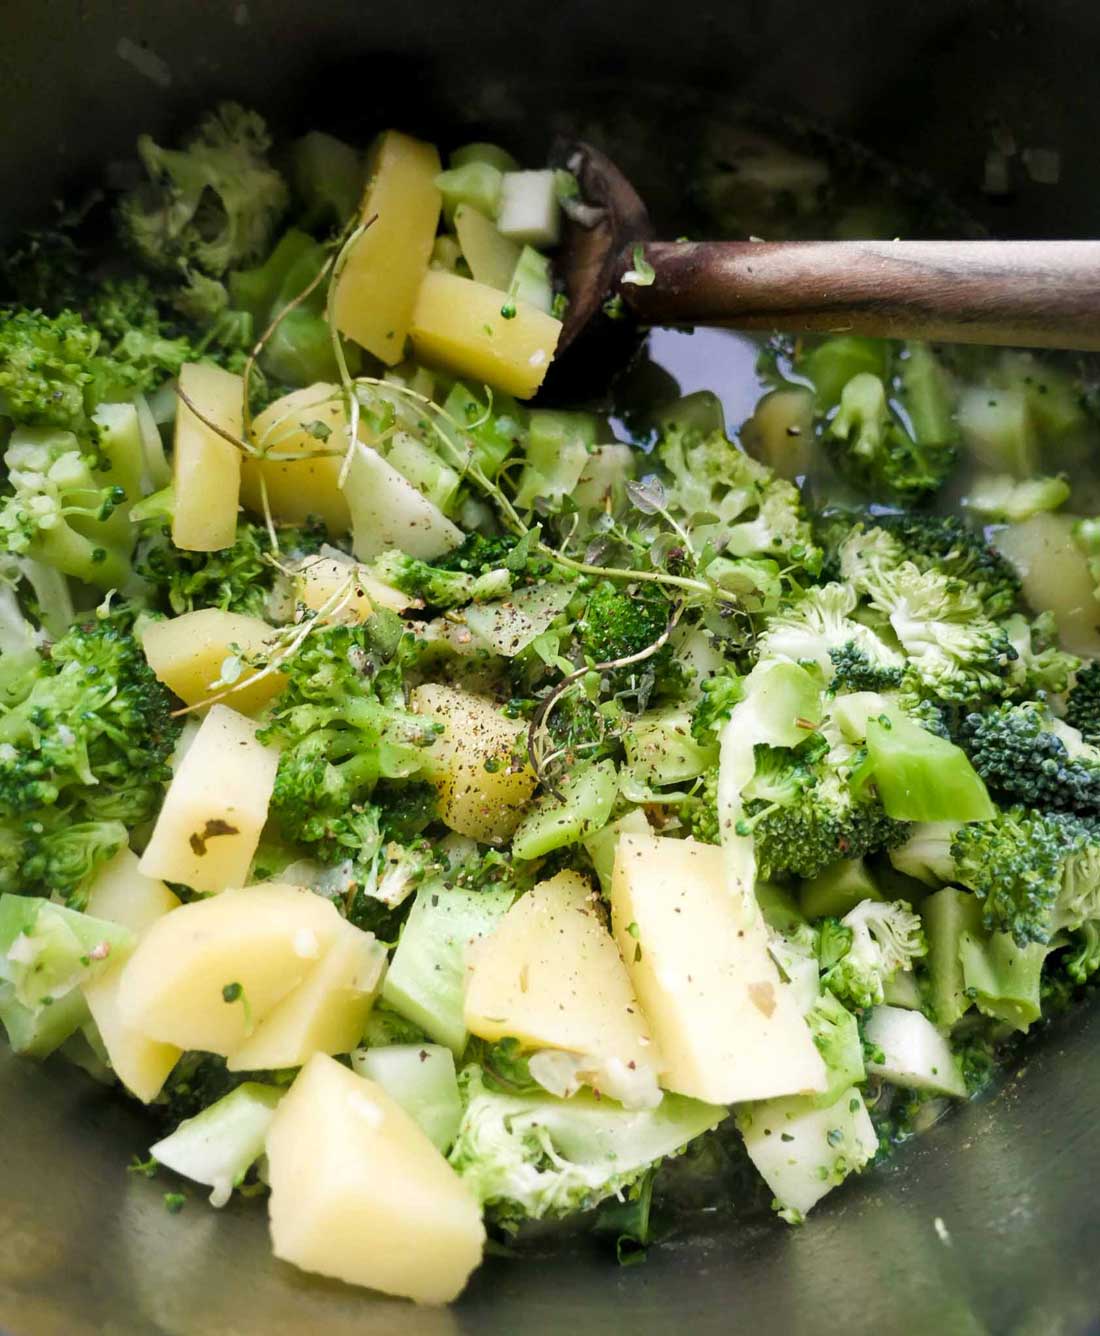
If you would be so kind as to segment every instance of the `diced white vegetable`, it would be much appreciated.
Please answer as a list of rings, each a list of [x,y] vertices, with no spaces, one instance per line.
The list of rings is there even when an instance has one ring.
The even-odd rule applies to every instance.
[[[151,1146],[150,1154],[157,1162],[194,1181],[211,1187],[210,1201],[216,1207],[224,1206],[248,1170],[264,1151],[265,1141],[275,1110],[285,1091],[276,1087],[255,1083],[244,1083],[197,1115],[180,1123],[174,1132]]]
[[[811,1099],[796,1097],[767,1101],[738,1110],[736,1117],[748,1154],[783,1210],[802,1216],[851,1172],[860,1170],[876,1152],[879,1143],[860,1091],[853,1086],[827,1109],[816,1109]]]
[[[269,1208],[274,1255],[305,1269],[425,1303],[441,1304],[456,1298],[481,1258],[485,1237],[479,1206],[472,1193],[410,1116],[380,1087],[320,1053],[309,1061],[278,1108],[267,1141],[271,1193]]]
[[[1009,561],[1020,578],[1025,599],[1035,612],[1050,611],[1055,614],[1062,644],[1070,651],[1090,658],[1100,656],[1100,605],[1095,596],[1096,583],[1092,577],[1086,557],[1078,550],[1071,532],[1077,518],[1071,515],[1043,513],[996,531],[993,539],[994,545]]]
[[[767,931],[758,909],[727,889],[723,850],[694,841],[623,832],[618,840],[611,898],[613,931],[662,1057],[663,1087],[710,1102],[726,1104],[793,1093],[824,1091],[827,1073],[791,988],[782,979],[769,953]]]
[[[505,173],[503,177],[497,226],[502,235],[519,243],[537,247],[548,247],[556,245],[560,237],[560,207],[557,197],[554,171],[549,169]]]
[[[574,592],[571,586],[563,584],[542,584],[527,590],[521,589],[507,599],[469,606],[465,612],[465,623],[481,644],[492,652],[507,657],[513,657],[520,653],[548,628],[568,604]]]
[[[257,741],[257,724],[223,705],[213,705],[174,775],[140,866],[142,873],[211,893],[244,884],[266,818],[278,763],[278,752]]]
[[[966,1086],[947,1040],[921,1012],[894,1006],[877,1006],[866,1015],[864,1030],[866,1041],[882,1051],[882,1059],[867,1058],[866,1071],[903,1087],[966,1098]]]
[[[397,548],[413,557],[431,560],[461,545],[465,535],[373,448],[359,441],[353,451],[345,491],[352,518],[353,551],[360,560],[370,560],[388,549]]]
[[[436,1147],[443,1152],[452,1144],[461,1121],[463,1109],[457,1082],[454,1057],[450,1049],[436,1044],[411,1044],[357,1050],[352,1055],[352,1066],[357,1073],[377,1083],[413,1118]]]

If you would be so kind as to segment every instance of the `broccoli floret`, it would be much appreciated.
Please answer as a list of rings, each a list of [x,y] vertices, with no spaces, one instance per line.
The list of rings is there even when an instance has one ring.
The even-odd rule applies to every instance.
[[[792,604],[782,607],[768,619],[766,629],[759,642],[760,658],[776,658],[804,664],[816,663],[827,680],[837,671],[845,671],[850,675],[878,678],[895,686],[900,680],[905,664],[904,656],[869,627],[852,618],[858,602],[857,593],[849,584],[831,583],[809,590]]]
[[[511,591],[511,572],[503,567],[496,567],[477,575],[462,569],[451,569],[433,565],[394,549],[384,553],[372,563],[371,572],[377,579],[436,608],[449,608],[472,602],[485,601],[506,596]]]
[[[1015,607],[1020,591],[1019,578],[1012,567],[998,551],[985,541],[982,535],[957,517],[908,512],[908,513],[877,515],[872,526],[890,535],[897,542],[897,562],[910,561],[922,571],[931,571],[966,584],[983,602],[987,615],[996,618],[1007,614]]]
[[[995,790],[1012,801],[1041,809],[1100,815],[1100,751],[1084,743],[1077,731],[1053,718],[1042,703],[1028,702],[1019,705],[1005,704],[981,713],[968,714],[961,727],[960,740],[981,777]]]
[[[103,369],[97,358],[100,342],[99,333],[70,310],[51,318],[38,311],[15,310],[0,313],[0,411],[18,424],[61,428],[85,435],[90,434],[90,414],[97,401],[94,387],[101,381]]]
[[[969,584],[933,569],[922,571],[913,561],[896,562],[896,543],[883,529],[865,534],[857,530],[843,543],[840,554],[841,572],[877,611],[886,615],[894,634],[909,657],[909,672],[923,691],[938,699],[964,704],[988,695],[1000,696],[1006,689],[1006,676],[1018,655],[1005,630],[987,615],[981,599]]]
[[[1009,474],[984,474],[976,477],[962,504],[984,522],[1021,523],[1036,514],[1056,510],[1069,498],[1071,488],[1063,476],[1031,478],[1025,481],[1018,481]]]
[[[394,656],[401,633],[396,617],[396,636],[389,620],[377,615],[363,625],[318,627],[283,667],[289,683],[276,702],[261,737],[282,747],[271,808],[285,836],[309,847],[322,861],[336,863],[350,857],[369,869],[382,843],[381,810],[369,802],[378,780],[416,776],[425,761],[425,750],[441,732],[439,724],[406,710],[400,667]]]
[[[1066,901],[1063,918],[1077,927],[1087,918],[1100,916],[1087,912],[1100,880],[1095,874],[1097,837],[1089,825],[1065,813],[1044,813],[1017,807],[1000,812],[994,820],[960,826],[953,838],[950,851],[954,864],[954,879],[973,890],[983,903],[983,922],[989,931],[1010,934],[1019,946],[1049,941],[1056,924],[1055,911],[1065,887]]]
[[[737,448],[721,431],[705,434],[690,427],[668,426],[657,443],[657,454],[666,472],[669,509],[685,518],[699,547],[708,541],[728,558],[773,557],[814,577],[821,571],[822,551],[815,545],[797,487]]]
[[[1092,745],[1100,744],[1100,662],[1090,662],[1077,673],[1066,703],[1065,717],[1067,724],[1077,729],[1085,741]]]
[[[1006,694],[1013,698],[1031,697],[1041,693],[1059,695],[1066,692],[1074,675],[1081,666],[1081,659],[1059,648],[1057,626],[1053,614],[1046,612],[1029,622],[1025,616],[1016,613],[1000,623],[1018,656],[1009,668],[1006,679]]]
[[[701,693],[693,711],[691,731],[694,739],[704,745],[716,741],[721,725],[728,720],[733,709],[743,696],[742,679],[736,673],[724,672],[702,681]]]
[[[151,818],[157,811],[170,773],[168,763],[180,727],[170,716],[171,697],[150,671],[140,646],[118,618],[75,626],[29,669],[19,701],[0,718],[0,826],[5,830],[6,863],[23,881],[10,889],[56,891],[76,903],[95,869],[125,842],[127,829]]]
[[[603,663],[637,654],[653,644],[666,630],[670,613],[669,601],[661,589],[652,583],[621,587],[610,581],[603,581],[591,592],[583,614],[576,627],[578,639],[585,656],[594,663]],[[668,646],[659,653],[667,656]]]
[[[271,559],[270,539],[263,525],[242,521],[238,523],[233,546],[213,553],[194,553],[174,547],[167,529],[145,536],[135,560],[135,571],[148,583],[162,609],[178,615],[198,608],[215,607],[264,619],[268,614],[268,604],[279,573]],[[324,524],[319,524],[279,530],[280,560],[287,561],[315,554],[326,539]]]
[[[721,835],[717,804],[719,773],[716,765],[703,775],[698,786],[691,796],[683,805],[681,816],[688,824],[691,836],[697,840],[711,844],[720,844]]]
[[[480,1067],[470,1066],[459,1076],[465,1111],[449,1160],[501,1228],[510,1231],[526,1220],[562,1216],[590,1208],[638,1181],[659,1161],[682,1150],[691,1140],[719,1124],[726,1111],[667,1092],[655,1109],[626,1110],[608,1098],[598,1099],[584,1091],[564,1100],[545,1095],[514,1094],[490,1087]]]
[[[891,666],[875,660],[865,647],[853,639],[836,648],[831,648],[828,652],[832,667],[831,687],[836,692],[878,692],[890,690],[901,686],[904,676],[904,668],[896,665]]]
[[[507,559],[519,541],[514,535],[502,535],[491,537],[476,532],[469,535],[461,546],[436,559],[433,564],[441,570],[463,572],[474,576],[483,575],[495,569],[505,568]],[[531,572],[535,574],[545,574],[545,569]]]
[[[842,1001],[859,1008],[880,1005],[884,1002],[884,987],[898,971],[911,969],[914,961],[926,954],[927,946],[919,917],[904,901],[888,902],[864,900],[838,922],[831,920],[829,930],[822,926],[824,985]]]
[[[865,490],[878,496],[889,495],[904,501],[915,501],[940,488],[954,468],[956,453],[953,446],[945,442],[921,441],[913,438],[891,412],[882,378],[864,371],[851,378],[844,386],[837,411],[826,433],[832,456],[840,471]]]
[[[223,103],[200,124],[179,151],[161,148],[148,135],[138,138],[138,153],[150,179],[122,198],[118,210],[122,234],[143,261],[156,269],[174,270],[184,262],[215,276],[257,258],[267,250],[276,224],[288,204],[288,190],[282,177],[267,161],[270,139],[263,118],[232,103]]]

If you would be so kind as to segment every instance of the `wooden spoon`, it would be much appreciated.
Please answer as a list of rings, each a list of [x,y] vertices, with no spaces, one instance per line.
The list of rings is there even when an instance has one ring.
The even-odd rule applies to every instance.
[[[581,199],[569,207],[563,247],[557,265],[569,302],[553,370],[553,388],[582,379],[595,383],[636,347],[642,326],[707,325],[766,331],[850,333],[883,338],[918,338],[950,342],[1100,350],[1100,241],[924,241],[668,242],[655,240],[645,204],[608,156],[584,142],[563,141],[554,147],[553,160],[577,176]]]

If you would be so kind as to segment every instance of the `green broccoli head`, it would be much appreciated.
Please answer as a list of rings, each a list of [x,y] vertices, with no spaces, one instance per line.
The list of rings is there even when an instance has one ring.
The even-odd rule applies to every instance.
[[[174,270],[183,262],[217,277],[234,267],[251,262],[265,252],[289,198],[285,181],[267,160],[270,140],[263,118],[232,103],[223,103],[200,124],[180,150],[160,148],[149,136],[139,137],[138,152],[149,179],[125,196],[118,207],[121,232],[138,256],[153,269]]]
[[[0,313],[0,410],[18,424],[59,428],[79,433],[88,433],[90,412],[95,405],[91,388],[97,380],[97,356],[100,344],[100,334],[70,310],[51,318],[37,311],[18,310]]]
[[[815,544],[797,487],[737,448],[720,430],[706,434],[694,427],[669,425],[658,440],[656,452],[665,472],[669,510],[686,520],[698,548],[709,542],[715,550],[731,558],[773,557],[785,568],[798,568],[804,576],[816,576],[821,570],[822,552]]]
[[[916,439],[892,413],[882,378],[870,372],[862,372],[852,377],[844,386],[838,408],[827,429],[825,438],[834,461],[841,472],[866,491],[878,497],[890,496],[906,502],[917,501],[940,488],[954,469],[956,451],[950,443]]]
[[[991,788],[1009,800],[1040,809],[1100,816],[1100,751],[1084,743],[1076,731],[1054,718],[1043,703],[1027,702],[1020,704],[1004,704],[984,712],[968,714],[961,725],[960,741],[981,776]]]
[[[905,901],[887,902],[863,900],[838,922],[831,921],[829,927],[822,926],[823,983],[841,1001],[859,1008],[881,1005],[884,1000],[884,986],[900,971],[911,969],[915,960],[926,954],[927,944],[919,917]]]
[[[309,846],[317,856],[331,863],[351,858],[369,868],[382,844],[382,811],[370,801],[378,780],[415,778],[425,765],[425,750],[441,731],[438,723],[406,710],[397,651],[401,635],[399,622],[376,616],[363,625],[318,627],[282,668],[290,680],[276,702],[261,737],[281,746],[271,810],[286,837]]]
[[[1000,812],[994,820],[963,825],[954,834],[950,849],[955,879],[975,892],[983,905],[983,920],[988,931],[1010,934],[1019,946],[1049,941],[1056,924],[1055,912],[1066,881],[1075,888],[1070,897],[1085,895],[1085,910],[1096,885],[1091,873],[1095,859],[1096,837],[1090,825],[1066,813],[1046,813],[1015,806]],[[1089,873],[1082,881],[1068,875],[1077,864]]]
[[[809,589],[792,603],[782,606],[768,619],[766,628],[758,643],[760,657],[784,659],[797,663],[817,665],[827,680],[840,673],[842,683],[848,678],[876,679],[891,686],[899,684],[905,664],[905,656],[873,629],[853,617],[859,600],[856,590],[849,584],[835,582]],[[864,685],[855,689],[879,689]]]
[[[511,590],[512,578],[509,570],[501,566],[476,574],[465,569],[436,566],[395,549],[385,552],[372,563],[371,572],[376,578],[436,608],[449,608],[506,596]]]
[[[1086,741],[1094,746],[1100,743],[1100,662],[1090,662],[1078,671],[1067,699],[1065,717],[1067,723],[1078,730]]]

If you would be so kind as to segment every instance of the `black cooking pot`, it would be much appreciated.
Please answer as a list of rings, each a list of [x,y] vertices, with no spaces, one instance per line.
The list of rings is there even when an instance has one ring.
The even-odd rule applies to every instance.
[[[259,106],[278,128],[330,128],[353,140],[391,122],[449,140],[492,132],[540,157],[551,130],[593,121],[670,220],[687,139],[736,100],[812,117],[929,177],[991,230],[1008,235],[1095,235],[1098,7],[1066,0],[931,0],[888,6],[856,0],[727,0],[727,4],[500,0],[404,0],[386,7],[347,0],[208,0],[156,5],[107,0],[6,0],[0,10],[0,228],[45,215],[58,192],[101,177],[103,165],[130,152],[137,132],[170,133],[219,96]],[[833,1194],[798,1231],[771,1221],[740,1224],[694,1222],[641,1266],[621,1270],[584,1246],[517,1261],[489,1260],[455,1310],[434,1313],[309,1278],[270,1258],[263,1208],[238,1200],[216,1214],[196,1194],[179,1216],[164,1211],[164,1184],[125,1171],[151,1140],[143,1114],[65,1065],[0,1058],[0,1324],[15,1336],[142,1334],[454,1333],[750,1332],[762,1336],[808,1333],[1064,1334],[1100,1331],[1100,1141],[1095,1104],[1100,1085],[1100,1018],[1086,1006],[1031,1039],[1019,1069],[996,1097],[955,1111],[894,1160]],[[1020,170],[1007,197],[981,193],[985,154],[1009,132],[1020,146],[1058,149],[1062,168],[1057,184],[1038,184]]]

